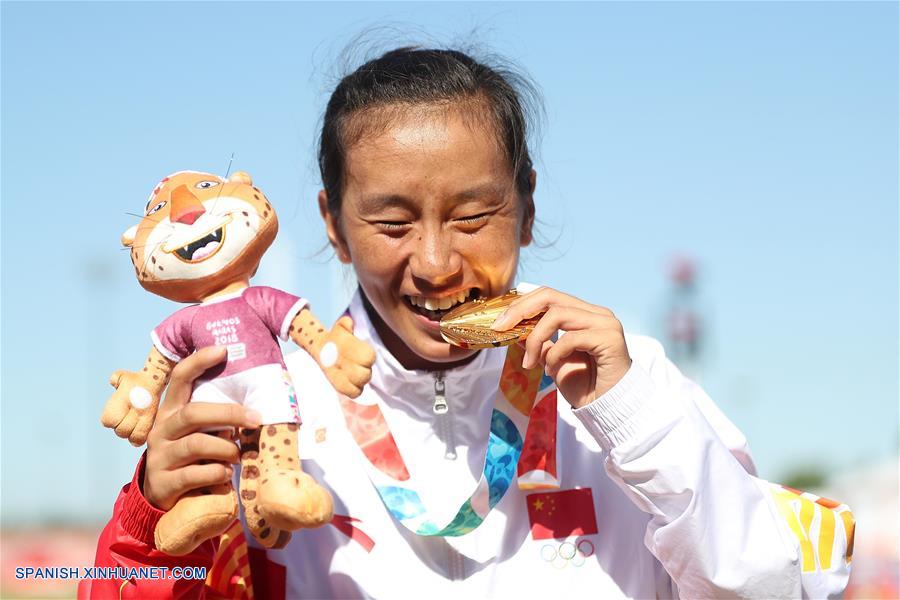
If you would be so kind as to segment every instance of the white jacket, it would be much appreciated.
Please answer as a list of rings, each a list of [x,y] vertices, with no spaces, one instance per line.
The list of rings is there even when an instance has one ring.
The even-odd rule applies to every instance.
[[[757,479],[745,438],[700,389],[680,374],[654,339],[630,335],[625,337],[634,365],[614,388],[585,408],[574,410],[560,398],[557,438],[560,490],[580,489],[579,498],[590,497],[594,515],[562,513],[566,519],[583,520],[585,534],[561,539],[533,539],[527,503],[536,501],[514,484],[478,529],[458,538],[418,537],[393,520],[367,477],[363,454],[350,435],[333,389],[312,359],[303,351],[289,355],[286,362],[295,384],[303,418],[299,448],[304,468],[333,492],[336,514],[351,517],[355,539],[333,526],[297,532],[286,549],[266,553],[269,561],[286,566],[287,598],[410,598],[432,600],[447,598],[597,598],[822,597],[838,595],[847,583],[847,517],[829,518],[826,507]],[[378,354],[371,381],[358,401],[380,405],[409,469],[421,485],[418,491],[438,522],[447,522],[472,492],[481,474],[490,415],[506,350],[483,350],[471,363],[443,374],[449,413],[438,417],[433,410],[435,374],[404,369],[381,343],[357,296],[349,307],[357,336],[372,344]],[[829,523],[835,524],[830,548],[821,538]]]

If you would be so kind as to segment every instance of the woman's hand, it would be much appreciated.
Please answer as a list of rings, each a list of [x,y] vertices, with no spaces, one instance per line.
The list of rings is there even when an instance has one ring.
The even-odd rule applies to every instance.
[[[237,404],[189,403],[194,381],[207,370],[223,361],[226,356],[225,347],[212,346],[201,349],[174,367],[166,395],[147,439],[147,452],[143,486],[144,497],[153,505],[162,510],[169,510],[183,494],[191,490],[230,481],[233,471],[231,465],[239,462],[239,449],[233,441],[202,432],[207,429],[219,427],[236,427],[255,428],[260,426],[260,415]]]
[[[548,287],[542,287],[515,300],[491,327],[496,330],[505,330],[525,319],[546,311],[524,343],[525,351],[522,367],[531,368],[539,363],[544,364],[546,373],[553,378],[560,392],[575,409],[584,406],[609,390],[625,375],[632,363],[625,342],[622,325],[609,309],[591,304]],[[563,330],[567,333],[556,342],[550,340],[557,330]]]

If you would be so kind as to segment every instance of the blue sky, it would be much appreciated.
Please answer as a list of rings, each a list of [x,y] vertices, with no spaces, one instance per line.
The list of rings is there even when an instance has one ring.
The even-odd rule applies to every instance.
[[[177,306],[140,289],[118,240],[160,177],[182,168],[223,172],[233,152],[236,169],[250,172],[280,213],[281,232],[256,281],[307,295],[324,321],[337,317],[351,285],[329,253],[319,253],[326,240],[316,209],[315,133],[329,91],[347,61],[341,51],[360,31],[392,24],[367,37],[385,47],[408,42],[475,42],[518,63],[542,88],[547,116],[538,145],[537,212],[553,247],[526,252],[521,276],[611,307],[631,330],[661,336],[659,324],[667,296],[666,259],[674,252],[692,253],[701,265],[699,298],[708,332],[701,381],[711,396],[747,435],[764,477],[775,479],[800,464],[845,469],[898,452],[898,9],[897,3],[643,3],[503,4],[97,3],[2,3],[2,504],[4,525],[41,519],[104,519],[118,486],[129,478],[138,453],[98,424],[111,370],[138,367],[149,348],[148,331]]]

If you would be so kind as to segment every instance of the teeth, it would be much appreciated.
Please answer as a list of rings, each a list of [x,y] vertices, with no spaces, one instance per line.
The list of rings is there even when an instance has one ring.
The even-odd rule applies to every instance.
[[[433,311],[438,310],[446,310],[466,300],[469,296],[472,290],[469,289],[458,292],[454,295],[448,296],[441,298],[428,298],[410,295],[408,297],[412,305]]]

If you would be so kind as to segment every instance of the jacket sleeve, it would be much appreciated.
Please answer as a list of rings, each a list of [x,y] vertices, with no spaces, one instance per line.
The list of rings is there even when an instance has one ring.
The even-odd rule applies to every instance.
[[[139,598],[143,599],[166,598],[207,598],[207,589],[205,585],[206,574],[212,565],[217,540],[208,540],[187,556],[173,557],[156,550],[154,540],[154,531],[156,524],[164,513],[149,504],[142,494],[141,484],[145,462],[142,456],[132,481],[123,487],[116,501],[111,519],[100,534],[94,566],[95,579],[82,579],[78,588],[78,599]],[[174,571],[177,567],[185,572]]]
[[[656,556],[675,584],[674,594],[692,598],[746,597],[750,598],[839,597],[848,581],[854,518],[846,506],[765,482],[755,477],[755,469],[744,438],[697,385],[685,378],[664,355],[661,345],[653,339],[628,337],[633,363],[631,369],[613,389],[575,413],[606,452],[605,468],[610,476],[639,508],[651,516],[645,535],[645,545]]]

